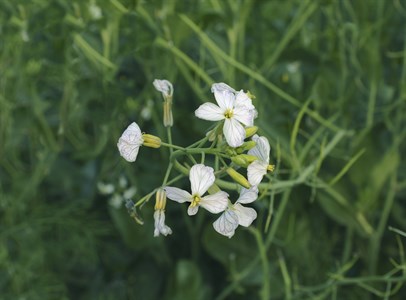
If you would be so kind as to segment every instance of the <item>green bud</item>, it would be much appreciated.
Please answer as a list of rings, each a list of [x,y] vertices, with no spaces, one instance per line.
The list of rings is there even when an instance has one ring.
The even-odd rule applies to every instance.
[[[244,152],[249,150],[255,147],[256,146],[256,142],[254,141],[246,141],[248,142],[244,142],[240,147],[236,148],[236,152],[239,154],[244,153]]]
[[[247,95],[250,99],[254,99],[257,97],[254,95],[248,90],[246,94],[247,94]]]
[[[243,175],[239,173],[235,170],[232,168],[228,168],[226,171],[229,176],[236,182],[242,186],[248,189],[250,188],[250,185],[248,181]]]
[[[231,157],[232,162],[239,166],[247,168],[249,164],[258,159],[256,156],[245,154],[242,154],[238,155]]]
[[[252,136],[258,131],[258,127],[256,126],[252,126],[250,127],[246,127],[245,130],[246,134],[246,138],[248,138]]]
[[[208,192],[208,193],[212,195],[213,194],[217,193],[217,192],[221,191],[217,184],[213,184],[213,185],[209,187]]]

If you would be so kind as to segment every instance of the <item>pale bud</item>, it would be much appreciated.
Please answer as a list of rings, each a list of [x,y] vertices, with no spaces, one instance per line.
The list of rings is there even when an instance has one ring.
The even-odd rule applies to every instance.
[[[232,168],[228,168],[226,171],[229,176],[236,182],[242,186],[248,189],[251,187],[251,186],[248,181],[243,175],[239,173],[235,170]]]

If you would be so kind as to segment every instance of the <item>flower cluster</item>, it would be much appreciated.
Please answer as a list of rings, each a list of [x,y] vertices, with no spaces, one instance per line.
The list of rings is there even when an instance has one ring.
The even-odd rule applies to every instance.
[[[215,126],[199,141],[188,147],[183,147],[172,144],[170,130],[173,125],[172,108],[173,86],[168,80],[155,80],[153,84],[163,97],[163,123],[168,131],[168,143],[162,142],[160,138],[150,134],[142,133],[138,125],[134,122],[130,124],[119,139],[117,146],[122,157],[129,162],[134,162],[142,145],[154,148],[158,148],[162,146],[169,147],[170,163],[161,187],[157,188],[142,198],[135,204],[131,201],[128,207],[130,214],[136,214],[136,208],[150,199],[156,193],[155,210],[154,214],[155,224],[154,236],[171,234],[172,230],[165,223],[166,198],[179,203],[189,203],[187,211],[189,216],[195,215],[201,207],[211,213],[220,215],[213,223],[214,229],[219,233],[230,238],[234,235],[235,231],[239,225],[246,227],[250,226],[257,216],[257,212],[253,208],[244,206],[257,200],[263,178],[269,172],[274,171],[274,166],[270,164],[270,146],[267,138],[256,134],[258,128],[253,125],[258,113],[252,102],[252,95],[241,90],[237,91],[224,83],[217,83],[213,85],[211,90],[217,104],[210,102],[205,103],[196,109],[195,116],[201,119],[216,122]],[[179,176],[169,179],[173,169],[188,177],[190,182],[190,189],[186,190],[172,185],[179,180]],[[214,167],[207,165],[206,155],[214,155]],[[237,201],[230,201],[234,194],[239,194]],[[194,158],[197,154],[200,158],[200,163]],[[210,147],[201,147],[207,143],[211,143]],[[189,161],[181,161],[182,158]]]

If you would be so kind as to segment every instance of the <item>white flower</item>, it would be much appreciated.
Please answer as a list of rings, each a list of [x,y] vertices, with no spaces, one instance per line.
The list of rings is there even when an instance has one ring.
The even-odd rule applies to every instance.
[[[199,118],[211,121],[218,121],[225,120],[223,128],[223,132],[227,142],[232,147],[237,147],[243,144],[245,137],[245,133],[244,126],[253,126],[254,119],[256,115],[256,111],[250,98],[245,93],[241,91],[235,94],[227,88],[216,86],[212,88],[218,106],[212,103],[204,103],[195,111],[195,115]]]
[[[172,97],[173,93],[173,85],[167,80],[163,80],[155,79],[153,82],[155,89],[162,93],[162,94],[164,98],[171,97]]]
[[[160,235],[161,234],[165,236],[169,235],[167,234],[172,234],[172,231],[170,227],[165,224],[165,214],[164,210],[155,210],[154,214],[155,226],[154,233],[154,237],[156,237]]]
[[[120,154],[124,159],[130,162],[134,162],[136,159],[138,154],[139,148],[143,143],[144,141],[141,131],[138,125],[134,122],[132,122],[123,133],[119,140],[117,144]]]
[[[166,197],[166,193],[163,188],[159,188],[156,193],[155,211],[154,214],[155,225],[154,234],[155,238],[161,234],[165,236],[169,235],[167,234],[172,234],[172,232],[171,228],[166,225],[165,222],[165,217]]]
[[[251,203],[257,199],[258,195],[258,188],[254,186],[249,189],[243,188],[240,193],[240,197],[238,199],[234,204],[229,206],[224,212],[213,224],[214,229],[219,233],[226,236],[230,238],[234,235],[236,228],[240,225],[246,227],[250,226],[257,216],[256,212],[253,208],[245,207],[241,204]]]
[[[197,212],[200,205],[211,213],[220,213],[226,209],[228,202],[228,195],[226,192],[220,191],[212,195],[203,196],[215,180],[214,169],[201,164],[195,164],[190,170],[189,177],[191,184],[191,188],[192,194],[176,187],[166,187],[164,188],[169,199],[180,203],[191,202],[188,211],[188,215],[195,215]]]
[[[273,170],[273,166],[269,164],[270,150],[270,146],[267,138],[262,136],[254,135],[251,139],[256,142],[256,146],[248,151],[248,154],[255,156],[259,159],[253,162],[248,166],[247,170],[248,176],[248,180],[250,184],[255,186],[259,184],[262,180],[263,176],[267,173],[268,170]]]

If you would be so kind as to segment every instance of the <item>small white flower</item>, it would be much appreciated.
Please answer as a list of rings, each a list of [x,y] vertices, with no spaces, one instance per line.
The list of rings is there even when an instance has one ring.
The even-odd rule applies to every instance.
[[[98,20],[102,18],[102,11],[100,7],[94,2],[96,1],[92,1],[89,5],[88,9],[89,11],[90,16],[95,20]]]
[[[154,237],[156,237],[160,235],[161,234],[165,236],[169,235],[167,234],[172,234],[172,231],[170,227],[165,224],[165,214],[164,210],[155,210],[154,214],[155,226],[154,233]]]
[[[123,133],[119,140],[117,144],[120,154],[123,158],[129,162],[134,162],[136,159],[139,151],[139,147],[143,144],[144,140],[140,129],[138,125],[134,122],[132,122]]]
[[[166,187],[164,188],[169,199],[180,203],[191,202],[188,211],[188,215],[195,215],[197,212],[200,205],[211,213],[220,213],[226,209],[228,202],[228,195],[226,192],[220,191],[212,195],[203,196],[215,180],[214,172],[213,168],[200,164],[196,164],[190,169],[189,177],[191,184],[191,190],[192,194],[184,190],[174,187]]]
[[[249,189],[243,188],[240,193],[240,197],[238,199],[234,204],[229,206],[224,212],[213,224],[214,229],[219,233],[230,238],[234,235],[236,228],[240,225],[246,227],[250,226],[257,216],[256,212],[253,208],[245,207],[241,204],[246,204],[251,203],[257,199],[258,195],[258,188],[254,186]]]
[[[124,201],[124,198],[120,195],[121,194],[115,193],[108,201],[111,206],[117,209],[119,209]]]
[[[109,183],[98,182],[97,185],[97,187],[99,191],[102,195],[107,195],[112,194],[115,190],[115,188],[113,184]]]
[[[131,199],[136,193],[137,192],[137,188],[134,186],[132,187],[131,187],[127,189],[123,192],[123,195],[124,199]]]
[[[212,103],[204,103],[195,111],[195,115],[199,118],[211,121],[219,121],[224,120],[223,132],[227,142],[232,147],[237,147],[243,144],[245,137],[245,133],[244,126],[253,126],[254,119],[256,115],[256,111],[250,98],[246,94],[241,91],[235,94],[228,89],[221,86],[216,86],[212,88],[218,106]]]
[[[256,142],[256,146],[248,151],[248,154],[255,156],[259,159],[251,163],[247,168],[248,180],[250,184],[255,186],[259,184],[262,180],[264,176],[271,167],[269,164],[270,150],[270,146],[268,141],[266,137],[262,136],[254,135],[251,139]]]
[[[162,93],[162,94],[164,98],[171,97],[172,97],[173,93],[173,85],[167,80],[163,80],[155,79],[153,82],[155,89]]]

